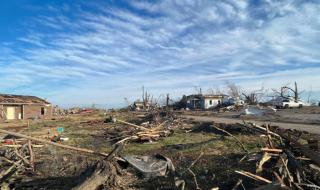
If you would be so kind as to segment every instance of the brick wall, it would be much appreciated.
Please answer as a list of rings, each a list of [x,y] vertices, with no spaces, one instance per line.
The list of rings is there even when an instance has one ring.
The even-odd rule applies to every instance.
[[[48,106],[34,105],[24,105],[24,119],[32,119],[36,118],[43,119],[51,119],[52,115],[52,106]],[[43,108],[44,110],[44,115],[41,114],[41,109]]]

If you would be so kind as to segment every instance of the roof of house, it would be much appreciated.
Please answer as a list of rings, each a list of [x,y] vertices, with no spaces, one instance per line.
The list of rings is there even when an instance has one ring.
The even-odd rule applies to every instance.
[[[203,95],[203,98],[213,98],[220,99],[226,96],[227,95],[220,94],[222,95]]]
[[[35,96],[30,96],[18,95],[4,94],[0,94],[0,104],[50,104],[50,103],[43,99],[39,98]]]

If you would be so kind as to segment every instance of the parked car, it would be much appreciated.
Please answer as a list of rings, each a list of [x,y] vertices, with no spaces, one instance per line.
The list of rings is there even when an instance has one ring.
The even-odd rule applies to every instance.
[[[285,108],[283,109],[292,108],[302,108],[304,104],[303,102],[299,100],[297,101],[296,101],[292,99],[283,99],[283,100],[276,102],[275,106],[279,109],[280,108]]]

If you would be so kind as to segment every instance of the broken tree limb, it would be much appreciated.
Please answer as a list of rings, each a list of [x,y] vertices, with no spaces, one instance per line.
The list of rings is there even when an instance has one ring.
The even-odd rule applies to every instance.
[[[33,171],[34,171],[34,159],[35,161],[34,153],[33,153],[31,140],[28,140],[28,148],[30,156],[30,165]]]
[[[23,157],[19,152],[17,148],[14,148],[14,151],[17,156],[21,159],[22,159],[22,160],[25,164],[30,165],[30,162],[26,159],[28,158]]]
[[[273,182],[269,180],[260,176],[253,174],[249,172],[243,171],[234,171],[237,173],[245,176],[255,180],[260,181],[271,184]]]
[[[117,169],[115,165],[112,161],[112,160],[116,155],[123,147],[123,143],[118,143],[114,148],[105,160],[102,160],[98,161],[95,165],[87,169],[84,173],[89,174],[89,176],[86,176],[84,180],[78,185],[71,190],[84,190],[91,189],[95,190],[100,189],[108,189],[111,187],[116,187],[119,180],[117,180]]]
[[[191,174],[193,176],[194,182],[196,186],[196,190],[201,190],[201,189],[198,184],[195,173],[189,168],[188,169],[188,170]]]
[[[23,161],[21,160],[18,161],[13,163],[12,166],[5,171],[4,170],[1,174],[0,172],[0,181],[5,177],[13,170],[18,166],[19,166],[19,164]]]
[[[187,169],[191,169],[191,167],[193,167],[199,160],[204,154],[202,151],[200,154],[196,159],[196,161],[195,159],[192,163]]]
[[[293,172],[295,175],[298,182],[299,183],[301,183],[301,177],[305,178],[303,172],[303,167],[299,161],[297,160],[296,159],[293,153],[289,150],[285,150],[285,153],[287,157],[289,166],[293,171]]]
[[[15,144],[17,145],[0,145],[0,147],[16,148],[20,148],[24,145]],[[32,144],[32,146],[31,144],[32,148],[41,148],[45,145],[36,145]]]
[[[268,140],[267,142],[268,142],[270,148],[274,148],[273,145],[271,135],[269,134],[270,130],[269,132],[269,127],[270,126],[266,125],[266,132]]]
[[[237,188],[241,185],[242,181],[242,179],[239,179],[238,181],[232,189],[233,190],[237,190]]]
[[[248,123],[249,124],[253,127],[257,129],[264,131],[262,132],[267,132],[267,129],[263,127],[257,125],[257,124],[249,122],[245,122],[243,119],[243,123],[245,123],[243,125],[247,127]],[[281,136],[276,133],[275,133],[271,131],[269,131],[269,135],[270,134],[278,138],[281,138]]]
[[[285,184],[283,180],[279,175],[279,174],[274,171],[273,172],[273,173],[277,179],[278,181],[281,185],[281,186],[285,186]]]
[[[283,164],[285,171],[286,171],[289,178],[289,182],[291,183],[292,182],[293,184],[294,180],[289,169],[288,169],[287,165],[288,159],[286,162],[281,156],[280,158]]]
[[[0,129],[0,133],[3,133],[11,135],[18,137],[23,138],[34,141],[39,142],[46,144],[51,145],[62,148],[71,150],[80,152],[93,154],[105,157],[109,156],[107,155],[109,154],[98,152],[96,152],[92,150],[82,148],[72,147],[74,146],[65,145],[49,141],[32,137],[18,133],[14,132],[11,132],[6,130]]]
[[[249,153],[249,151],[248,151],[240,140],[230,133],[218,127],[213,124],[213,127],[218,130],[223,132],[224,133],[225,133],[233,138],[238,142],[241,147],[245,152]]]

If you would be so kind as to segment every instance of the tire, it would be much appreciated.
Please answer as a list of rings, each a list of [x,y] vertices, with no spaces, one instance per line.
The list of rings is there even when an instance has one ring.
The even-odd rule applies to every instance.
[[[284,104],[284,109],[288,109],[289,107],[289,105],[287,103],[285,106]]]

